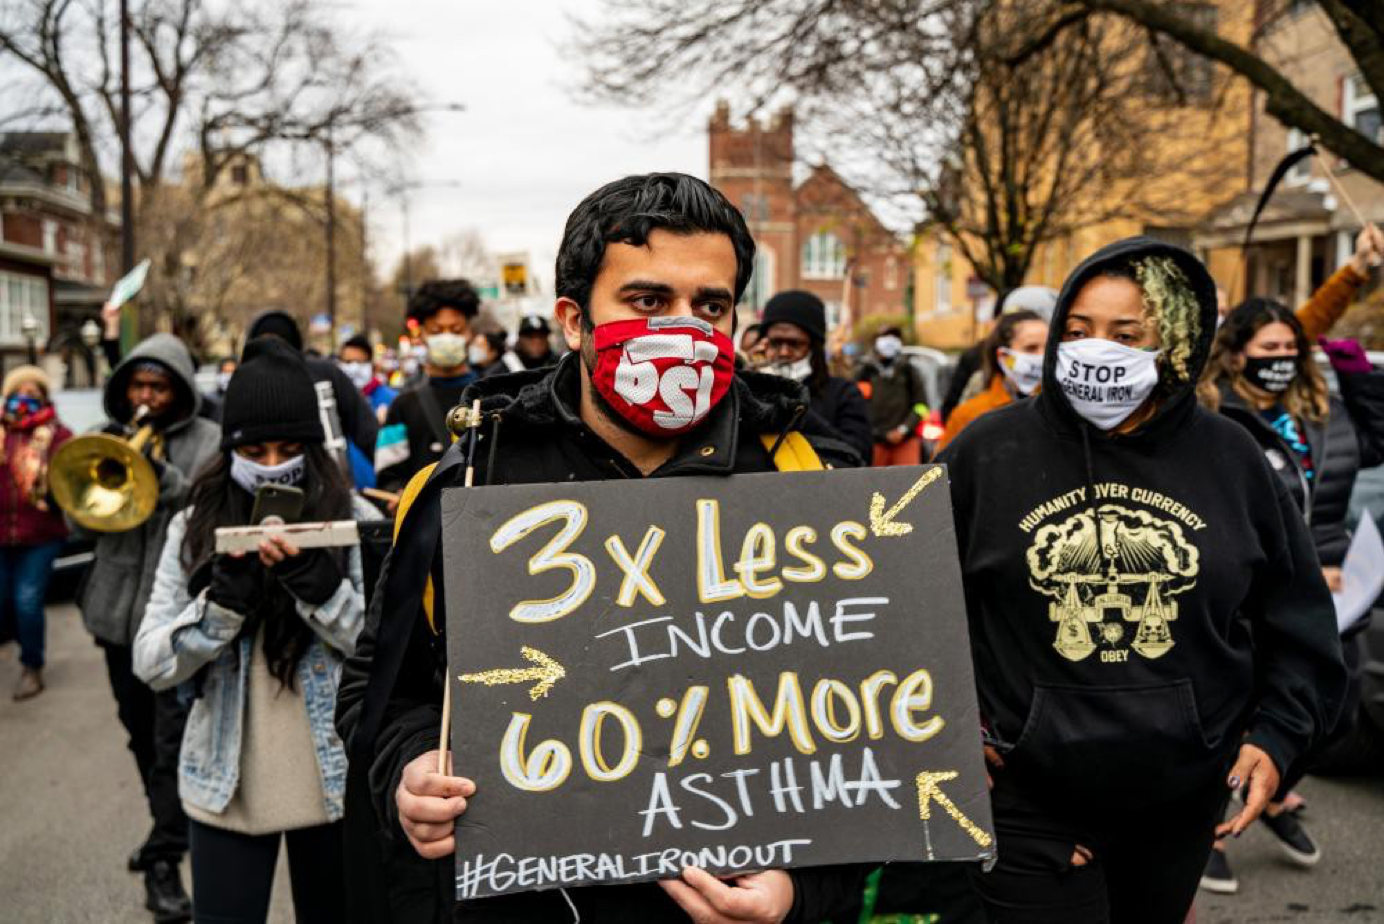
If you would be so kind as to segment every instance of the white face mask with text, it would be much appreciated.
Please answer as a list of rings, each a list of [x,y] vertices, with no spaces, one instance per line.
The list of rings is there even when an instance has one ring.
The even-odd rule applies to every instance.
[[[1137,349],[1103,339],[1086,338],[1059,344],[1056,377],[1070,405],[1082,417],[1101,430],[1111,430],[1128,418],[1149,396],[1158,382],[1157,360],[1160,352]]]
[[[252,495],[262,486],[269,484],[280,485],[295,485],[302,481],[305,473],[305,458],[301,455],[293,457],[277,465],[266,465],[254,461],[236,452],[232,452],[231,477],[239,486]]]
[[[1002,346],[998,351],[998,364],[1001,371],[1017,391],[1026,396],[1032,394],[1041,384],[1044,357],[1041,353],[1037,354],[1022,353]]]

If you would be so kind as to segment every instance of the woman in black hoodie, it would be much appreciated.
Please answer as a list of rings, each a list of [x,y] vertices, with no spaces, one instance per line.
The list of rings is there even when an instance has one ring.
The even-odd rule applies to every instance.
[[[1384,463],[1384,373],[1373,370],[1358,346],[1348,340],[1335,343],[1329,353],[1342,397],[1334,398],[1313,360],[1311,344],[1297,315],[1285,305],[1253,297],[1231,311],[1219,329],[1199,391],[1203,405],[1240,423],[1253,438],[1301,511],[1310,529],[1327,584],[1333,590],[1340,590],[1341,568],[1351,539],[1346,524],[1350,498],[1358,471]],[[1302,866],[1316,865],[1321,850],[1292,814],[1282,811],[1282,801],[1306,770],[1301,765],[1289,771],[1266,811],[1265,822],[1291,860]],[[1215,891],[1234,892],[1238,886],[1223,856],[1213,856],[1202,885]],[[1342,713],[1338,737],[1349,731],[1353,706]],[[1358,701],[1358,690],[1353,683],[1349,700]],[[1351,645],[1345,645],[1349,662]]]
[[[1181,923],[1191,903],[1213,835],[1243,832],[1275,791],[1280,774],[1335,722],[1345,681],[1331,603],[1303,519],[1243,428],[1198,406],[1194,391],[1216,327],[1215,284],[1194,256],[1171,245],[1137,237],[1108,246],[1076,268],[1055,308],[1040,396],[985,415],[960,435],[939,460],[949,465],[979,691],[992,774],[999,865],[975,880],[994,922]],[[1214,825],[1231,789],[1250,788],[1246,808],[1217,830]]]

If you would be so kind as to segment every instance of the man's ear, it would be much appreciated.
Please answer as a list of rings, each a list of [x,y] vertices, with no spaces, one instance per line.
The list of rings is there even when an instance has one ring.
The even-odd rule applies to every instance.
[[[554,315],[562,329],[563,337],[570,351],[576,351],[580,350],[582,339],[582,309],[576,302],[571,299],[565,297],[557,299],[554,309]]]

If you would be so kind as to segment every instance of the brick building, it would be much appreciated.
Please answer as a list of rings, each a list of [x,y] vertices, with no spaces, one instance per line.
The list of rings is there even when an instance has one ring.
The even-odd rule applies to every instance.
[[[907,310],[908,248],[878,220],[874,213],[828,164],[812,166],[800,183],[794,180],[793,112],[784,108],[765,123],[752,119],[742,127],[733,126],[728,103],[718,103],[708,128],[710,182],[740,208],[757,242],[756,271],[741,306],[742,313],[757,315],[770,296],[784,289],[805,289],[819,295],[828,306],[829,325],[834,326],[847,299],[857,320],[872,315],[904,315]]]
[[[93,219],[90,202],[90,186],[81,168],[75,136],[67,132],[11,132],[0,134],[0,361],[6,368],[27,360],[29,342],[25,322],[50,371],[68,385],[85,385],[95,381],[96,357],[80,336],[83,323],[97,316],[113,277],[108,273],[107,258],[118,228],[108,215]]]

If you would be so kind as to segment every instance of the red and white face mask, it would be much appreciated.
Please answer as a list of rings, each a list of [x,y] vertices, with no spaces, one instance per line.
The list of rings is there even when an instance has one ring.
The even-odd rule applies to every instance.
[[[609,322],[594,329],[596,364],[591,376],[594,385],[605,401],[633,426],[649,435],[659,437],[678,436],[699,424],[727,393],[734,374],[734,350],[731,339],[698,318],[669,316]]]

